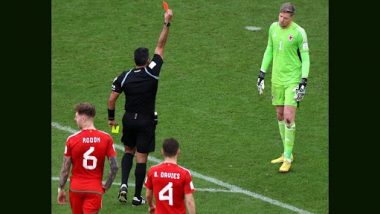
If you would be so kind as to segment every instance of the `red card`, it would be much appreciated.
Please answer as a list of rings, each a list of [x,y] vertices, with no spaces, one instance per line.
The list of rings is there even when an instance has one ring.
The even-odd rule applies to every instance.
[[[163,1],[163,7],[166,12],[169,8],[169,6],[167,2],[165,1]]]

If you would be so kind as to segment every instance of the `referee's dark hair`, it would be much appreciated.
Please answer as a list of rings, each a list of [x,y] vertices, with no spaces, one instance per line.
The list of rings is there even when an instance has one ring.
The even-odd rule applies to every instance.
[[[164,156],[169,157],[174,157],[176,155],[179,148],[179,144],[177,140],[173,138],[168,138],[164,140],[163,145],[163,150]]]
[[[140,47],[136,49],[134,53],[134,57],[135,63],[137,66],[142,66],[146,64],[149,58],[149,50],[148,48]]]

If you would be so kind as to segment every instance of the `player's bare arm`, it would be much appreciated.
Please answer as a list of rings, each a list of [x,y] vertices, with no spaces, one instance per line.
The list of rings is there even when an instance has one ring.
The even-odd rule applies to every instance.
[[[164,47],[165,46],[168,36],[169,28],[171,19],[172,19],[173,14],[171,9],[169,9],[165,12],[164,19],[164,25],[161,33],[155,50],[155,54],[156,54],[160,55],[163,60],[164,56],[163,58]]]
[[[153,202],[153,191],[147,188],[146,189],[146,197],[149,207],[149,213],[154,213],[155,211],[155,206]]]
[[[71,164],[71,158],[69,157],[64,157],[62,166],[60,174],[60,179],[59,183],[57,200],[58,204],[63,205],[64,205],[67,203],[65,190],[64,191],[64,187],[67,181],[69,175]]]
[[[65,156],[63,160],[63,162],[60,174],[59,188],[63,189],[67,181],[69,174],[72,162],[71,161],[71,157],[67,157]]]
[[[116,176],[118,170],[118,166],[117,162],[116,157],[111,157],[109,158],[110,166],[110,170],[109,175],[107,180],[103,186],[104,189],[107,190],[110,188]]]
[[[190,214],[194,214],[196,213],[195,204],[194,198],[192,193],[188,194],[185,194],[185,198],[186,206],[188,210],[188,213]]]

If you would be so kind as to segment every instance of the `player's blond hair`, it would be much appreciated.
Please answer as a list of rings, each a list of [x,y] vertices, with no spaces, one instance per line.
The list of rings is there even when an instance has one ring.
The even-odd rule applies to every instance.
[[[295,13],[295,9],[296,10],[295,6],[291,3],[289,2],[285,2],[287,3],[282,4],[280,8],[280,14],[281,12],[284,13],[290,13],[292,17]]]

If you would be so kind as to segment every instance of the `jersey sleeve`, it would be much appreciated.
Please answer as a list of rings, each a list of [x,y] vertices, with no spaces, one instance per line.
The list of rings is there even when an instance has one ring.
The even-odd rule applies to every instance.
[[[151,62],[149,63],[148,67],[152,75],[157,76],[159,76],[160,72],[163,62],[163,60],[160,55],[156,54],[154,54],[154,55]]]
[[[115,149],[113,141],[111,137],[109,137],[107,151],[107,156],[110,157],[116,157],[117,154]]]
[[[275,25],[275,23],[273,23],[270,27],[269,29],[268,38],[267,46],[265,51],[264,54],[260,70],[266,73],[269,68],[270,63],[271,64],[273,57],[273,49],[272,32]]]
[[[147,174],[147,176],[145,180],[144,184],[147,189],[151,189],[151,190],[153,189],[152,178],[152,170],[150,169]]]
[[[69,157],[71,157],[71,151],[70,142],[70,138],[68,138],[66,142],[64,152],[64,156]]]
[[[112,83],[112,90],[113,92],[122,93],[123,90],[122,87],[127,75],[127,72],[124,72],[121,74],[117,77],[116,76]]]
[[[308,78],[309,71],[310,65],[309,50],[307,36],[306,32],[304,31],[305,30],[301,28],[299,29],[300,35],[298,43],[298,48],[299,48],[302,61],[302,78]]]
[[[192,178],[190,172],[187,171],[185,178],[184,192],[185,194],[189,194],[195,191],[194,184],[193,186]]]

